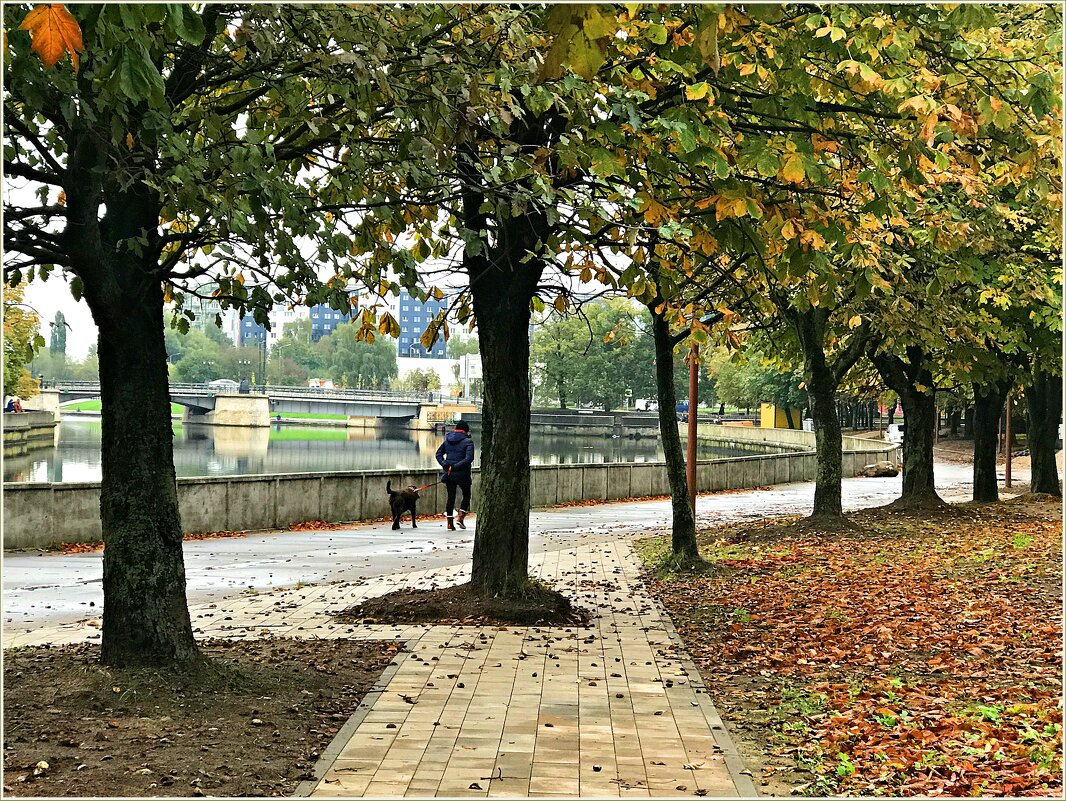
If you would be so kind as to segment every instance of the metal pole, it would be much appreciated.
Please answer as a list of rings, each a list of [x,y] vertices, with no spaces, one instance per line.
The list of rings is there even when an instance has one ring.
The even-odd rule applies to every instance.
[[[696,481],[697,406],[698,402],[698,346],[693,345],[690,355],[689,392],[688,407],[687,475],[690,504],[695,521],[695,513],[697,488]]]
[[[1011,468],[1012,466],[1011,429],[1012,425],[1011,408],[1012,404],[1010,394],[1008,392],[1006,403],[1005,442],[1006,453],[1005,460],[1005,477],[1004,484],[1005,488],[1011,488],[1012,484]]]

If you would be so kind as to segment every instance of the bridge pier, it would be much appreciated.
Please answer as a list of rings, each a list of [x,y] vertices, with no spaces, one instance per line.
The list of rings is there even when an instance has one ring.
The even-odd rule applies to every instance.
[[[185,422],[209,425],[256,427],[270,427],[270,402],[268,396],[233,393],[214,396],[214,409],[202,414],[195,414],[189,406],[185,408],[182,419]]]
[[[43,389],[36,395],[27,399],[22,403],[23,407],[26,411],[44,411],[49,412],[53,415],[54,421],[58,423],[61,417],[60,406],[60,394],[58,390],[48,389]]]
[[[472,405],[436,403],[438,404],[422,404],[418,416],[412,419],[409,424],[409,428],[417,430],[425,430],[432,431],[443,425],[449,425],[457,418],[460,413],[467,413],[479,411],[477,407]]]

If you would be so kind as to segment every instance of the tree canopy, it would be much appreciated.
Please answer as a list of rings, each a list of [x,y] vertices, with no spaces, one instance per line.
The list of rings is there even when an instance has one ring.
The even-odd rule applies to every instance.
[[[620,301],[588,306],[587,370],[566,370],[562,341],[572,342],[576,316],[553,322],[534,338],[532,354],[560,402],[581,396],[612,406],[652,363],[674,499],[675,550],[696,554],[673,406],[678,355],[714,345],[772,353],[800,369],[815,421],[819,469],[814,512],[841,516],[839,388],[870,359],[913,416],[926,420],[938,386],[1010,380],[1043,399],[1061,373],[1060,13],[1048,5],[647,5],[467,6],[46,5],[6,5],[4,170],[16,191],[5,194],[5,282],[14,285],[61,271],[97,321],[104,416],[105,658],[115,662],[183,659],[195,653],[185,607],[173,469],[166,389],[165,303],[179,332],[189,330],[193,297],[206,296],[266,324],[272,306],[324,303],[355,318],[320,348],[292,339],[278,356],[278,369],[311,364],[314,349],[336,380],[380,385],[395,373],[395,350],[384,340],[400,331],[383,298],[404,289],[420,299],[453,299],[426,328],[423,345],[475,323],[485,379],[481,509],[472,570],[475,587],[492,594],[520,589],[527,579],[530,322],[536,314],[568,315],[591,291],[623,294],[647,308],[646,324],[624,311]],[[904,489],[921,493],[932,485],[931,457],[925,435],[907,443]],[[800,387],[792,377],[780,389],[789,400]],[[150,576],[138,563],[166,565]]]

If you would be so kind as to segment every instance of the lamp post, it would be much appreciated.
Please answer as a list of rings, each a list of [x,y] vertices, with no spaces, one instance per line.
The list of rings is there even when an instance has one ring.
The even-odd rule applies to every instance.
[[[278,381],[280,382],[282,379],[283,366],[282,357],[279,353],[285,348],[290,347],[295,343],[291,342],[283,342],[279,341],[271,350],[271,354],[278,353]]]

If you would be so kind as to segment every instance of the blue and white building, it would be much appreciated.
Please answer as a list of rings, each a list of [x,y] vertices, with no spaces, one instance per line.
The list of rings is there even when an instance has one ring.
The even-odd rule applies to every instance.
[[[338,312],[326,304],[318,304],[310,308],[310,317],[312,325],[311,333],[312,341],[317,342],[322,338],[331,334],[339,325],[351,321],[353,316],[351,312]]]
[[[431,298],[423,302],[412,296],[404,289],[396,302],[396,317],[400,326],[400,335],[397,345],[397,355],[401,358],[418,358],[447,359],[446,344],[441,335],[431,349],[427,350],[420,344],[420,339],[427,327],[442,311],[448,309],[447,300],[436,300]]]

